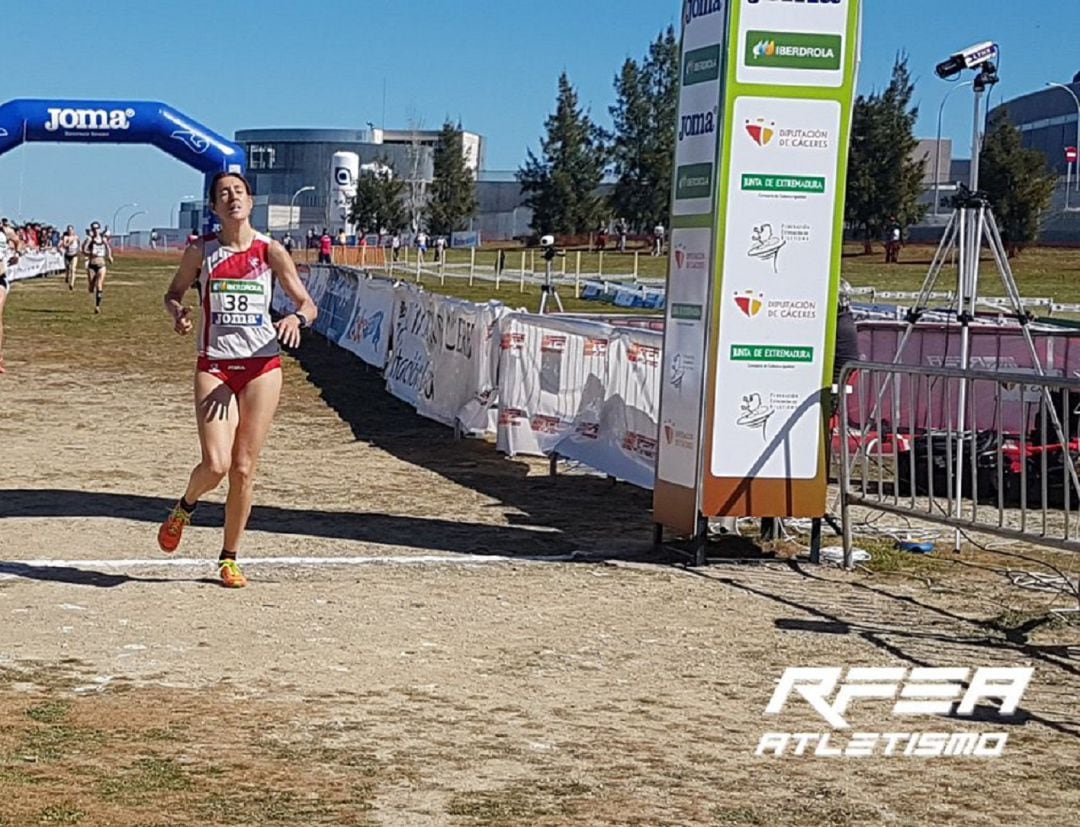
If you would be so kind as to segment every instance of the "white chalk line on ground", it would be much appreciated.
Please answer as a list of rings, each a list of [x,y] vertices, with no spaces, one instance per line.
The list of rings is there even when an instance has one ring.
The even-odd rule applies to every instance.
[[[262,557],[240,558],[244,566],[269,566],[342,567],[372,565],[438,565],[453,564],[484,565],[514,563],[570,562],[581,559],[579,555],[527,556],[481,555],[398,555],[335,557]],[[204,567],[212,565],[217,561],[208,558],[162,558],[156,559],[59,560],[51,559],[0,561],[0,580],[19,576],[10,569],[27,568],[77,568],[134,569],[171,567],[175,568]]]

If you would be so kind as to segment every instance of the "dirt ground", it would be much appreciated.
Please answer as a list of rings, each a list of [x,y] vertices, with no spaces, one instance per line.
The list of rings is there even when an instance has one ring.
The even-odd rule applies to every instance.
[[[917,574],[849,572],[798,564],[720,565],[693,572],[649,553],[648,493],[583,474],[547,479],[545,462],[501,457],[483,441],[460,441],[383,393],[377,374],[314,338],[286,362],[286,397],[263,458],[250,533],[241,554],[251,587],[229,592],[210,580],[220,540],[221,496],[207,498],[175,561],[159,555],[153,534],[198,456],[189,401],[191,346],[169,337],[156,305],[163,273],[146,264],[116,279],[101,322],[86,321],[86,296],[62,292],[55,280],[19,285],[12,295],[6,374],[0,381],[0,827],[43,824],[148,825],[900,825],[1068,823],[1080,808],[1080,633],[1042,614],[1052,598],[1016,590],[992,574],[950,566]],[[858,701],[849,714],[859,731],[1006,730],[1008,746],[1000,759],[755,757],[755,747],[766,730],[825,731],[825,723],[797,700],[780,719],[762,714],[783,669],[794,666],[987,666],[1032,665],[1036,673],[1018,714],[999,724],[992,708],[980,719],[893,719],[888,702]]]

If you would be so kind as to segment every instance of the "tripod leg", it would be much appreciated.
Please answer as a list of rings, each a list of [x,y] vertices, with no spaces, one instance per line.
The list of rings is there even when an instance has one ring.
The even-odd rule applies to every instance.
[[[957,240],[962,219],[960,211],[954,209],[915,303],[909,311],[906,327],[900,341],[897,346],[893,364],[901,364],[906,348],[918,319],[927,308],[933,291],[940,277],[941,272]],[[872,423],[893,381],[893,377],[887,376],[879,389],[875,402],[866,419],[867,427]]]

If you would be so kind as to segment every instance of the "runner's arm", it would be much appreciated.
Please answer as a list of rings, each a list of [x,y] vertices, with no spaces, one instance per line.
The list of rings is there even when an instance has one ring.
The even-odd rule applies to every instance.
[[[318,314],[317,308],[299,277],[293,260],[279,242],[272,241],[268,253],[268,259],[272,272],[279,280],[286,293],[297,307],[297,312],[303,315],[308,325],[313,323]],[[276,325],[279,340],[288,347],[294,347],[299,344],[301,323],[295,312],[278,321]]]
[[[190,331],[192,324],[188,317],[192,309],[183,305],[183,299],[185,294],[192,286],[199,275],[203,253],[201,242],[188,245],[184,252],[181,262],[164,298],[164,306],[174,320],[174,330],[183,335]]]

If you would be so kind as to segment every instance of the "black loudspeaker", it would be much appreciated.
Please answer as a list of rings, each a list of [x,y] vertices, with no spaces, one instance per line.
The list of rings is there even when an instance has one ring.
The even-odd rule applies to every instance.
[[[934,499],[956,497],[950,475],[955,475],[956,452],[961,444],[964,455],[963,470],[960,489],[962,498],[971,498],[972,479],[970,453],[973,445],[976,456],[975,495],[979,501],[997,500],[997,458],[1000,444],[996,432],[984,431],[958,439],[945,433],[921,434],[912,438],[910,450],[898,453],[897,478],[900,496],[911,496],[913,471],[915,492],[919,496],[929,496],[932,482]],[[1010,473],[1006,462],[1005,473]]]

